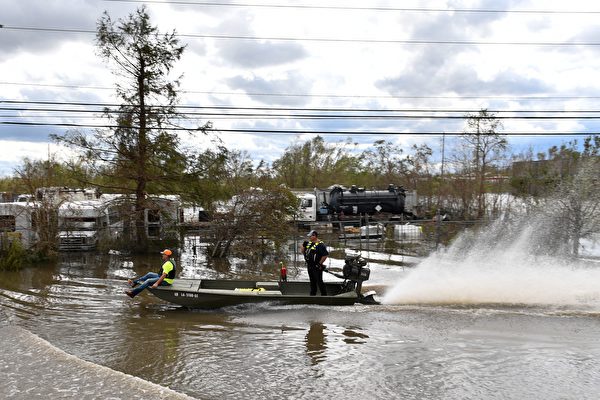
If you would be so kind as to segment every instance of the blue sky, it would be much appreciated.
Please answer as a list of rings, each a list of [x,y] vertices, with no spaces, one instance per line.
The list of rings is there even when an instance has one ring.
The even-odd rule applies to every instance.
[[[548,115],[548,111],[557,111],[564,116],[574,116],[566,112],[597,109],[600,80],[600,29],[597,25],[600,7],[589,1],[368,1],[310,1],[266,2],[255,0],[190,2],[153,1],[147,4],[153,23],[165,31],[176,29],[187,48],[174,73],[183,75],[181,104],[198,106],[281,107],[305,109],[416,110],[472,110],[487,108],[512,115],[525,111],[532,115]],[[0,39],[0,101],[112,103],[114,80],[111,70],[95,52],[93,31],[104,10],[115,20],[132,12],[143,3],[134,1],[70,0],[2,0]],[[201,123],[211,119],[216,129],[368,131],[374,134],[350,136],[364,149],[381,137],[403,146],[426,143],[439,153],[440,136],[422,135],[418,132],[460,132],[464,127],[464,119],[373,119],[315,120],[286,117],[245,119],[211,117],[196,121]],[[0,158],[0,175],[10,174],[23,157],[69,156],[69,152],[50,142],[47,134],[63,132],[65,128],[54,126],[15,126],[5,122],[50,123],[103,123],[101,119],[85,118],[57,111],[35,112],[36,104],[0,103],[0,144],[4,150]],[[532,120],[510,119],[504,121],[504,132],[536,132],[537,136],[508,136],[514,153],[531,146],[535,153],[574,139],[573,132],[598,133],[596,119]],[[312,134],[285,135],[222,133],[219,138],[230,148],[249,152],[253,159],[273,162],[291,142],[310,140]],[[212,145],[205,137],[184,137],[189,146],[206,147]],[[348,135],[324,135],[327,141],[343,141]],[[549,135],[555,132],[565,132],[564,136]]]

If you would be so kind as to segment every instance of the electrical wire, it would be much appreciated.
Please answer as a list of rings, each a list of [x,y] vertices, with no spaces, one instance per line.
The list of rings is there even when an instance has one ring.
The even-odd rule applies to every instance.
[[[219,95],[244,96],[288,97],[323,98],[366,98],[375,99],[379,98],[384,99],[439,99],[462,100],[485,99],[496,100],[535,101],[550,100],[595,100],[600,99],[600,96],[588,96],[574,95],[552,96],[547,95],[507,96],[466,95],[446,96],[401,95],[372,95],[350,94],[330,94],[286,93],[243,92],[223,91],[210,91],[188,90],[182,89],[180,93]],[[94,90],[114,90],[115,87],[74,85],[66,84],[30,83],[0,81],[0,85],[48,87]]]
[[[369,108],[348,108],[332,107],[322,108],[300,107],[247,106],[213,105],[209,106],[189,105],[177,105],[175,108],[186,109],[237,110],[257,110],[280,111],[318,111],[329,112],[333,111],[348,112],[436,112],[459,113],[468,113],[479,112],[481,109],[452,109],[430,108],[400,108],[396,109],[390,108],[379,109]],[[0,104],[4,103],[11,104],[55,105],[84,106],[119,107],[121,104],[113,103],[81,102],[59,101],[0,99]],[[507,113],[511,112],[522,113],[591,113],[600,112],[600,109],[594,110],[515,110],[486,109],[490,113]],[[170,106],[155,105],[151,108],[165,108]],[[30,110],[29,108],[24,108],[18,107],[15,109]],[[39,109],[40,111],[53,110],[55,109]]]
[[[464,135],[466,132],[436,131],[383,131],[365,130],[361,131],[355,130],[331,130],[287,129],[225,129],[209,128],[205,129],[199,128],[171,127],[173,128],[157,127],[147,127],[148,130],[183,131],[192,132],[196,131],[220,133],[239,133],[269,135],[302,135],[306,134],[331,136],[335,135],[354,136],[373,135],[377,136],[388,135],[399,135],[408,136],[412,135],[425,136],[439,136],[443,135],[456,136]],[[35,126],[42,126],[76,128],[113,129],[119,128],[126,129],[140,129],[136,126],[122,126],[110,124],[89,124],[67,123],[26,122],[4,121],[0,121],[0,125]],[[574,132],[563,132],[553,131],[537,132],[515,131],[503,131],[497,133],[506,136],[587,136],[595,135],[593,133],[584,131]]]
[[[232,2],[228,3],[176,0],[102,0],[106,2],[129,3],[161,4],[188,5],[216,7],[222,6],[229,7],[264,8],[287,9],[303,9],[359,11],[382,11],[387,12],[392,11],[425,13],[473,13],[496,14],[556,14],[575,15],[599,14],[600,11],[590,10],[534,10],[518,9],[514,10],[500,9],[433,8],[417,7],[378,7],[372,6],[368,7],[348,6],[315,5],[295,4],[253,4]]]
[[[447,45],[470,46],[476,45],[505,46],[523,46],[560,47],[583,46],[600,46],[600,42],[546,42],[524,41],[520,42],[516,41],[485,41],[463,40],[427,40],[405,39],[368,39],[346,38],[328,38],[306,37],[300,38],[296,37],[272,36],[260,36],[213,34],[190,34],[176,33],[175,36],[189,38],[220,39],[228,40],[277,41],[337,43],[357,43],[380,44],[430,45]],[[49,28],[35,27],[24,27],[3,25],[1,28],[11,30],[23,30],[39,32],[72,33],[77,33],[96,34],[96,30],[88,29]]]

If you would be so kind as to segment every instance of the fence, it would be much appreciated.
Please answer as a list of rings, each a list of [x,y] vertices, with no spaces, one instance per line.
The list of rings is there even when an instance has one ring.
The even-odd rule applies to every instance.
[[[423,256],[428,254],[441,246],[446,246],[458,235],[466,229],[475,229],[481,226],[486,221],[435,221],[431,220],[399,221],[394,220],[370,222],[361,221],[346,221],[335,224],[333,232],[325,234],[327,241],[335,246],[360,250],[376,250],[388,253],[392,253]],[[356,226],[362,222],[363,226]]]

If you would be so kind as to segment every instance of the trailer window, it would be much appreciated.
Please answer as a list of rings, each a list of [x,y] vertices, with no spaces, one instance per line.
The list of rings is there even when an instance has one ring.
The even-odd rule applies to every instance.
[[[161,232],[160,226],[148,226],[148,231],[147,229],[148,237],[151,238],[159,238],[160,236],[160,230]]]
[[[0,215],[0,232],[14,232],[16,229],[16,219],[14,215]]]
[[[153,223],[160,222],[160,211],[156,210],[150,210],[149,208],[147,219],[149,223]]]
[[[114,206],[111,206],[108,211],[108,216],[109,224],[112,225],[116,224],[116,223],[120,222],[120,215],[118,207]]]
[[[95,223],[97,219],[94,217],[66,217],[65,220],[65,222],[80,223]]]

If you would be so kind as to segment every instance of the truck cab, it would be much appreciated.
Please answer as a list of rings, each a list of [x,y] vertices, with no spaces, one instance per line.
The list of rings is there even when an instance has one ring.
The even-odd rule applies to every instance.
[[[304,193],[298,195],[299,200],[299,204],[297,212],[296,221],[301,222],[313,222],[317,220],[317,200],[315,195],[310,193]]]

